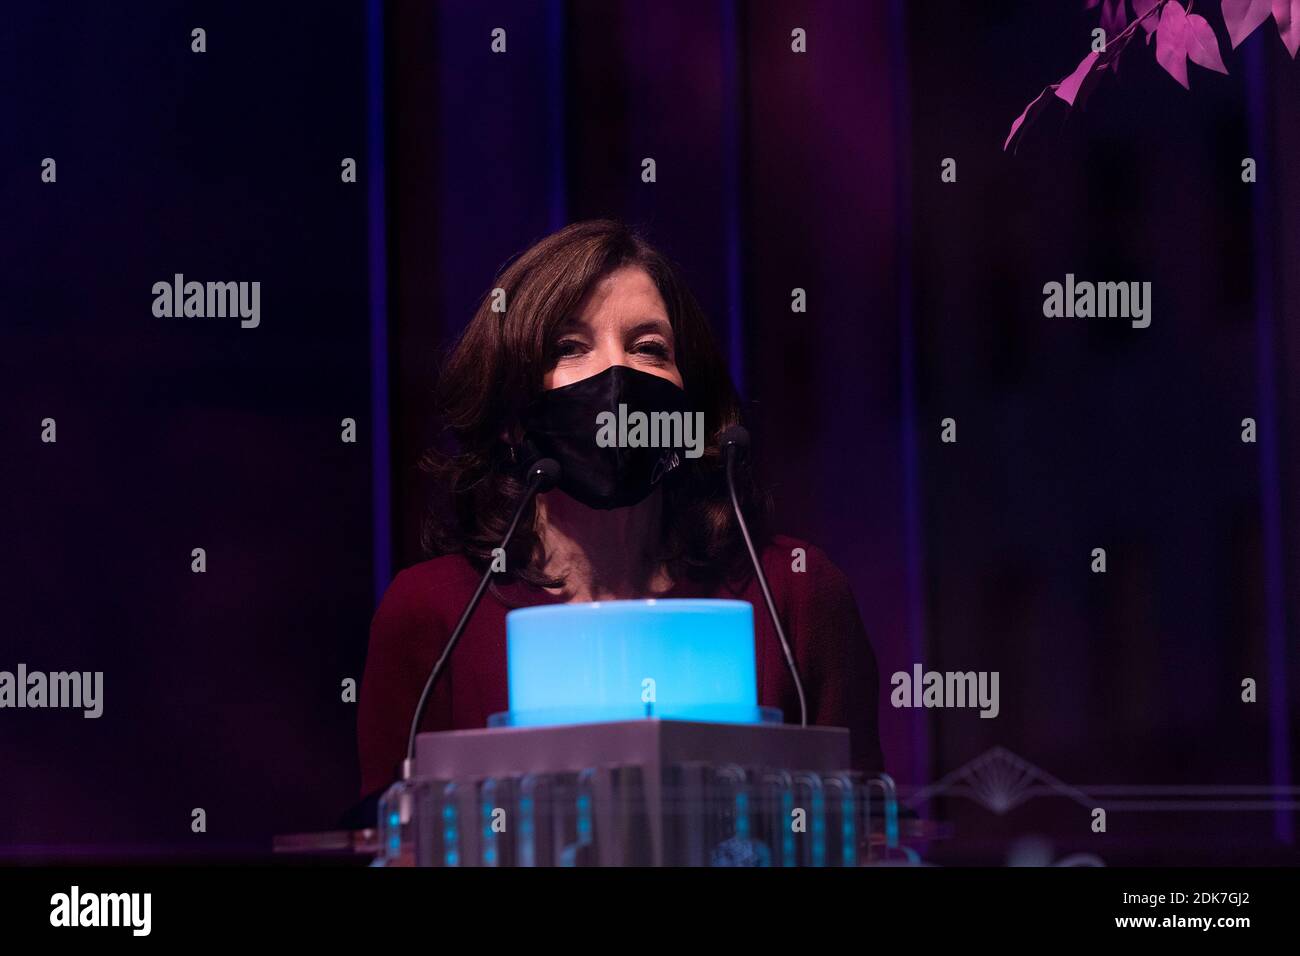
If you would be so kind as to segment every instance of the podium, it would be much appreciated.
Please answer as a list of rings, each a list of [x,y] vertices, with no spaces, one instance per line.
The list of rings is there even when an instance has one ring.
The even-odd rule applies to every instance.
[[[780,711],[758,705],[752,605],[745,601],[706,599],[650,599],[516,608],[507,615],[509,711],[491,716],[488,728],[417,734],[408,775],[386,791],[378,809],[380,852],[375,865],[468,866],[856,866],[871,861],[878,834],[886,846],[898,846],[897,802],[891,779],[852,772],[847,729],[782,725]]]
[[[381,865],[466,866],[854,866],[871,861],[872,843],[897,839],[897,805],[891,780],[884,775],[868,778],[849,770],[849,732],[845,729],[646,718],[594,723],[446,731],[418,735],[412,780],[394,785],[380,805]]]

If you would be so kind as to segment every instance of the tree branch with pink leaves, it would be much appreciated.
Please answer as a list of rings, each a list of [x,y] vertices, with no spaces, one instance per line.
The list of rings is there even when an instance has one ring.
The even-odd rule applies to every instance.
[[[1054,100],[1062,100],[1070,109],[1081,108],[1107,71],[1117,70],[1120,57],[1140,31],[1145,37],[1147,47],[1154,45],[1155,60],[1177,83],[1190,90],[1189,63],[1226,75],[1219,38],[1207,18],[1194,11],[1194,0],[1088,0],[1087,9],[1100,8],[1100,23],[1094,34],[1092,50],[1069,75],[1045,88],[1013,122],[1003,148],[1015,151],[1026,131]],[[1220,12],[1233,51],[1271,17],[1286,48],[1293,60],[1300,51],[1300,0],[1220,0]]]

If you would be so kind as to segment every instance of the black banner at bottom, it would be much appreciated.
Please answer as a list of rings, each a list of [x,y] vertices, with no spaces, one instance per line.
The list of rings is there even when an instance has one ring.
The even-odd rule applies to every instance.
[[[690,870],[686,869],[452,870],[217,865],[173,867],[21,867],[0,869],[0,923],[7,941],[47,935],[89,943],[151,939],[171,942],[374,943],[481,938],[492,943],[594,939],[586,933],[604,929],[661,946],[719,932],[733,941],[750,929],[759,940],[777,924],[868,933],[891,931],[920,942],[1009,939],[1024,931],[1047,932],[1046,941],[1102,936],[1152,941],[1184,940],[1195,934],[1229,943],[1255,932],[1295,934],[1299,883],[1296,869],[1130,869],[1087,867],[979,869],[885,866],[843,870]]]

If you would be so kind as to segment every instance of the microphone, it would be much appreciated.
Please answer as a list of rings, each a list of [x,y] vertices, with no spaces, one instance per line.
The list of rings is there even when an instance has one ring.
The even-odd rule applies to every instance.
[[[771,592],[743,515],[736,491],[734,469],[737,460],[747,453],[750,443],[750,434],[743,426],[736,424],[725,429],[720,437],[720,445],[725,457],[725,474],[733,510],[742,534],[772,622],[781,645],[798,696],[800,711],[800,727],[807,727],[807,706],[802,681],[790,646],[777,613]]]
[[[409,780],[413,769],[415,742],[419,724],[433,689],[444,670],[472,615],[487,588],[493,571],[489,563],[471,599],[465,608],[441,655],[435,664],[425,684],[410,725],[406,755],[401,767],[401,779]],[[512,538],[523,511],[537,493],[552,489],[560,481],[561,467],[553,458],[541,458],[532,464],[527,470],[527,486],[517,505],[507,530],[499,545],[503,551]]]

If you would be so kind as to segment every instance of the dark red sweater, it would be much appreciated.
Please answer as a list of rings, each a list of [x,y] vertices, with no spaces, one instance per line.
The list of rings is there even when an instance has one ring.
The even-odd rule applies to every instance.
[[[762,553],[764,569],[804,683],[810,723],[850,729],[853,769],[871,771],[883,768],[877,727],[878,669],[847,579],[821,550],[796,539],[778,536]],[[421,562],[399,573],[387,590],[372,620],[368,655],[359,702],[358,743],[363,797],[386,786],[396,777],[405,749],[410,720],[425,681],[481,576],[463,556],[447,556]],[[505,614],[512,608],[558,602],[551,593],[519,582],[490,587],[470,621],[426,710],[420,729],[428,731],[484,727],[490,714],[508,709]],[[724,585],[707,590],[683,581],[662,597],[710,597],[746,599],[754,606],[758,704],[780,708],[787,722],[798,721],[798,699],[757,581],[751,574],[741,586]],[[806,549],[806,571],[792,571],[794,548]]]

